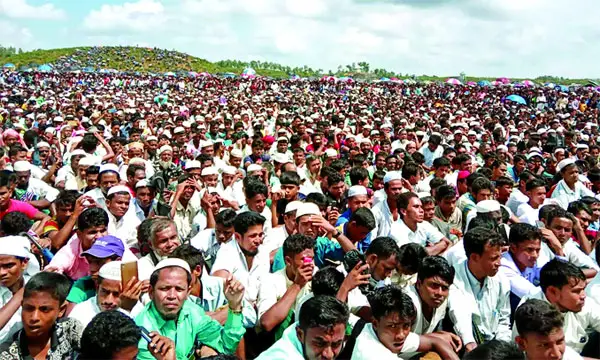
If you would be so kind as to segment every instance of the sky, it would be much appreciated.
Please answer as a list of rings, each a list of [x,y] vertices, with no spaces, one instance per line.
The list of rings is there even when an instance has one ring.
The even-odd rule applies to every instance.
[[[549,75],[577,78],[600,78],[600,70],[596,66],[600,51],[597,41],[600,37],[600,29],[597,25],[597,0],[429,0],[109,0],[0,0],[0,45],[21,47],[25,50],[100,45],[132,45],[156,47],[177,50],[212,61],[228,59],[269,61],[292,66],[309,66],[315,69],[336,70],[338,66],[366,60],[372,68],[383,68],[404,74],[451,76],[464,72],[467,76],[530,77]]]

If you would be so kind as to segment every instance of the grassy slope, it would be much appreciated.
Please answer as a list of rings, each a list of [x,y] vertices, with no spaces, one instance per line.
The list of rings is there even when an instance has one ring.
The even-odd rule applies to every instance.
[[[217,64],[179,52],[137,47],[103,47],[95,49],[93,55],[89,56],[87,54],[91,47],[72,48],[41,50],[37,50],[9,56],[0,56],[0,66],[6,63],[14,63],[17,67],[26,66],[35,66],[48,63],[56,63],[71,57],[82,61],[82,67],[91,66],[97,69],[102,68],[124,71],[133,71],[163,73],[169,71],[190,71],[216,73],[232,72],[240,75],[244,67],[237,64],[227,65],[228,61],[222,61]],[[572,83],[585,84],[587,79],[568,79],[549,77],[541,77],[533,80],[540,83],[551,82],[568,85]],[[274,69],[263,69],[256,67],[257,73],[261,75],[275,77],[288,77],[285,71]],[[419,77],[419,80],[442,81],[448,77],[430,76],[424,75]],[[372,79],[378,78],[373,74],[351,74],[360,77]],[[493,80],[495,78],[483,78],[469,77],[466,81]],[[297,71],[300,76],[318,76],[313,73],[304,73]],[[339,73],[340,76],[350,75],[346,73]]]

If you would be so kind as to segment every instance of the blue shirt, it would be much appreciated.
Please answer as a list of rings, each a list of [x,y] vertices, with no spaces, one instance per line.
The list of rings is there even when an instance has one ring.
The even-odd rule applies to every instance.
[[[320,268],[327,265],[326,259],[334,261],[342,261],[344,257],[344,252],[339,242],[333,241],[326,237],[317,237],[314,249],[314,262],[317,267]],[[285,267],[285,262],[283,254],[283,247],[280,247],[274,258],[271,272],[279,271]]]

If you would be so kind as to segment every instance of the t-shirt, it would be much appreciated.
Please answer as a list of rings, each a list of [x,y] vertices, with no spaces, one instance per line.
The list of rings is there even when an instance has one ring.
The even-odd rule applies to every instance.
[[[25,202],[17,200],[11,199],[8,207],[6,211],[0,211],[0,221],[8,212],[20,212],[25,214],[29,219],[33,219],[36,214],[37,214],[38,210],[31,205]]]
[[[67,297],[67,301],[77,304],[85,301],[95,296],[96,295],[96,291],[94,282],[90,276],[86,276],[79,279],[74,282]]]

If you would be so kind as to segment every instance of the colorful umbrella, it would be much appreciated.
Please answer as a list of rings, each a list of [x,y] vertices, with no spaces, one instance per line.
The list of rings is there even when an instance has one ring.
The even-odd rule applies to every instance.
[[[484,86],[490,86],[491,84],[491,82],[486,80],[482,80],[477,83],[478,85],[483,87]]]
[[[510,84],[510,79],[509,79],[505,77],[502,77],[495,80],[503,84]]]
[[[477,84],[477,83],[473,81],[471,81],[467,82],[467,85],[470,86],[476,86]]]
[[[175,76],[175,73],[171,72],[167,72],[163,74],[165,75],[163,76]]]
[[[514,94],[506,97],[506,100],[512,101],[519,104],[526,105],[527,103],[525,99],[522,96]]]
[[[251,77],[255,77],[256,75],[256,71],[252,68],[248,67],[243,70],[241,74],[242,77],[246,77],[250,78]]]
[[[533,81],[529,80],[524,80],[522,83],[524,86],[531,87],[535,86],[535,83]]]
[[[202,73],[198,73],[197,76],[202,77],[211,77],[211,74],[207,72],[200,72]]]
[[[13,69],[17,67],[12,63],[7,63],[2,67],[7,69],[9,69],[7,68]]]
[[[453,85],[462,85],[462,84],[458,79],[454,78],[450,78],[446,80],[446,83]]]
[[[49,65],[47,64],[45,64],[38,67],[37,70],[41,72],[48,72],[52,71],[52,67]]]

